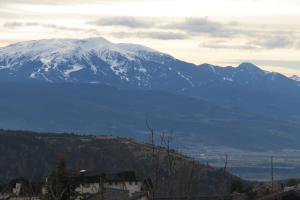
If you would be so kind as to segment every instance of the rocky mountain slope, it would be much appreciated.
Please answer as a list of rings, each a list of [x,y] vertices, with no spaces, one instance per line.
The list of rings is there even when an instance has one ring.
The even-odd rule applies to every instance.
[[[196,65],[179,60],[171,56],[140,45],[130,44],[115,44],[103,38],[91,38],[86,40],[64,39],[42,40],[17,43],[0,49],[0,82],[8,82],[17,81],[17,82],[88,83],[108,85],[120,88],[150,90],[161,90],[208,100],[221,106],[239,107],[248,111],[264,114],[268,111],[273,117],[279,115],[273,111],[279,109],[285,117],[297,114],[298,110],[294,112],[286,105],[292,102],[293,108],[297,107],[294,102],[298,101],[300,97],[300,83],[279,73],[265,71],[250,63],[243,63],[237,67],[221,67],[208,64]],[[280,96],[287,96],[283,100]]]
[[[124,90],[107,86],[84,84],[10,83],[0,84],[0,127],[7,129],[47,131],[54,132],[72,132],[84,134],[113,134],[145,139],[147,128],[144,121],[148,120],[152,127],[159,132],[173,132],[174,139],[178,146],[182,147],[200,144],[215,146],[226,146],[245,149],[254,149],[258,150],[292,148],[298,148],[298,135],[300,128],[299,123],[286,120],[281,120],[250,113],[236,109],[224,108],[203,100],[169,93],[156,91]]]
[[[181,61],[171,56],[140,45],[132,44],[115,44],[103,38],[91,38],[86,40],[64,39],[55,39],[23,42],[0,48],[0,69],[1,81],[7,80],[11,81],[14,80],[23,81],[36,80],[50,82],[66,82],[99,83],[115,86],[148,89],[164,89],[170,91],[182,91],[189,90],[200,87],[204,85],[219,84],[231,84],[246,85],[249,87],[254,87],[260,84],[262,88],[274,89],[278,90],[278,85],[287,86],[291,88],[299,87],[299,83],[278,73],[263,71],[256,66],[250,63],[244,63],[235,68],[233,67],[220,67],[208,64],[196,65]]]
[[[197,65],[181,61],[171,56],[143,46],[132,44],[115,44],[103,38],[79,39],[58,39],[23,42],[0,48],[0,126],[7,129],[19,129],[43,131],[92,133],[99,134],[103,133],[118,134],[143,138],[145,130],[145,120],[149,120],[157,130],[164,131],[173,129],[178,141],[187,145],[199,143],[260,150],[265,149],[299,148],[300,116],[300,83],[279,73],[265,71],[250,63],[243,63],[237,67],[223,67],[207,64]]]

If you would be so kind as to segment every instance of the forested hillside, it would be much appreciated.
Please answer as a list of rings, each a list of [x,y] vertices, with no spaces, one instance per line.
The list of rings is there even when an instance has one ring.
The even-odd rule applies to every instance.
[[[231,182],[236,178],[226,173],[220,169],[216,169],[202,164],[173,150],[156,146],[153,150],[153,145],[126,138],[107,136],[82,136],[70,134],[42,134],[29,132],[7,131],[1,130],[0,135],[0,180],[7,181],[19,177],[23,177],[36,180],[44,179],[55,165],[59,158],[65,158],[70,170],[78,171],[84,169],[90,174],[113,173],[130,170],[136,171],[139,178],[152,177],[154,183],[159,188],[158,192],[166,192],[168,183],[171,183],[173,191],[192,190],[194,195],[209,194],[220,194],[226,192],[225,188],[229,188]],[[163,144],[169,144],[170,140],[167,137],[162,140]]]

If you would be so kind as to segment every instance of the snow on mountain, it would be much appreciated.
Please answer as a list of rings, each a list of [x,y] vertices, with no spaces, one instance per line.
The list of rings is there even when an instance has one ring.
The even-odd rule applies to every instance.
[[[69,56],[75,53],[82,55],[88,54],[89,52],[94,51],[100,54],[104,51],[109,49],[114,52],[117,52],[124,56],[128,59],[134,59],[132,58],[142,51],[155,52],[155,51],[149,48],[143,47],[139,45],[123,44],[114,44],[103,38],[91,38],[86,40],[64,39],[53,39],[34,41],[23,42],[14,44],[4,48],[0,49],[1,56],[19,56],[23,55],[32,57],[37,56],[36,58],[45,59],[47,60],[57,58],[54,56],[60,55],[63,57]]]
[[[35,81],[60,82],[99,83],[118,87],[127,88],[157,89],[161,90],[181,92],[195,92],[195,88],[204,87],[211,85],[220,85],[220,87],[231,86],[244,86],[256,88],[267,87],[281,88],[276,84],[283,85],[296,85],[290,79],[280,74],[266,72],[251,63],[243,63],[236,67],[221,67],[209,64],[196,65],[179,60],[171,56],[141,45],[121,43],[113,43],[103,38],[77,39],[52,39],[23,42],[10,45],[6,47],[0,48],[0,81]]]
[[[292,76],[289,78],[295,81],[300,82],[300,77],[296,75]]]
[[[161,57],[170,59],[172,57],[149,48],[133,44],[115,44],[103,38],[92,38],[87,40],[64,39],[57,39],[23,42],[11,45],[0,49],[0,72],[6,71],[9,75],[16,76],[19,70],[26,71],[27,78],[45,80],[50,82],[61,81],[74,81],[79,80],[74,74],[80,71],[89,77],[90,81],[95,81],[99,75],[106,75],[111,72],[123,80],[129,81],[129,77],[128,73],[133,70],[136,73],[135,78],[141,78],[147,71],[141,62],[149,61],[154,62]],[[89,82],[88,80],[82,80],[85,81]]]

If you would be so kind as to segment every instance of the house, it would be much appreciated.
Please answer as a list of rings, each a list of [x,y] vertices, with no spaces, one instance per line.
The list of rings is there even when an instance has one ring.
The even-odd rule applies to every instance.
[[[42,187],[43,189],[44,183],[42,182],[32,182],[24,178],[18,178],[20,179],[15,179],[11,181],[10,182],[8,185],[8,191],[7,191],[10,195],[9,199],[26,199],[27,197],[31,199],[34,199],[41,195]]]
[[[104,174],[96,176],[85,176],[83,173],[79,176],[73,177],[72,190],[75,189],[74,197],[79,200],[82,199],[92,199],[119,200],[148,200],[149,192],[152,187],[151,179],[137,179],[135,172],[128,171],[114,174]],[[47,178],[45,183],[37,182],[31,182],[23,178],[19,178],[11,181],[7,186],[7,194],[0,194],[0,200],[37,200],[43,196],[48,194],[47,185]]]
[[[247,196],[246,195],[242,193],[235,192],[231,195],[231,199],[234,200],[246,200],[247,198]]]
[[[132,194],[134,195],[129,196],[129,192],[125,190],[107,188],[101,193],[94,194],[87,197],[86,200],[148,200],[149,198],[148,192],[137,192]]]
[[[300,200],[300,192],[296,190],[289,190],[287,191],[282,191],[270,194],[263,197],[256,199],[259,200]]]
[[[128,191],[130,196],[132,196],[135,192],[139,192],[142,191],[143,185],[143,181],[141,181],[137,180],[135,173],[130,171],[128,172],[124,172],[116,174],[107,174],[103,177],[105,181],[104,184],[104,188],[106,188],[124,190]]]
[[[80,184],[74,189],[81,197],[88,198],[100,198],[99,195],[102,195],[104,199],[113,199],[118,196],[120,197],[115,199],[131,200],[135,199],[144,200],[148,199],[149,192],[152,186],[151,179],[147,179],[141,180],[137,179],[135,172],[131,171],[124,172],[113,174],[103,174],[99,176],[82,176],[79,182]]]
[[[0,200],[8,200],[10,198],[10,194],[8,193],[0,193]]]
[[[18,178],[20,179],[15,179],[11,181],[10,181],[9,185],[9,189],[13,195],[18,196],[22,194],[26,193],[29,191],[25,191],[29,188],[28,185],[29,187],[29,183],[26,179],[22,178]]]
[[[298,184],[294,186],[284,187],[284,191],[286,192],[287,191],[293,190],[300,191],[300,184]]]

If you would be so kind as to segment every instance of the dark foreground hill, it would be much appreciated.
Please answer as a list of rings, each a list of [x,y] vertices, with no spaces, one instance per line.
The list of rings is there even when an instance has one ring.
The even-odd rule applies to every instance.
[[[161,191],[166,191],[167,183],[172,183],[174,191],[179,191],[186,188],[190,185],[194,195],[207,194],[219,194],[223,193],[225,188],[236,178],[226,173],[224,174],[223,170],[213,168],[202,164],[174,151],[167,153],[166,149],[155,148],[156,155],[155,160],[157,160],[159,154],[159,162],[155,163],[158,167],[153,167],[152,156],[152,146],[146,143],[140,142],[125,138],[109,136],[82,136],[70,134],[40,134],[27,132],[5,131],[0,131],[0,179],[3,181],[19,177],[25,177],[31,179],[40,179],[46,177],[50,170],[54,168],[58,158],[65,157],[70,170],[78,170],[85,169],[89,174],[112,173],[128,170],[134,170],[140,178],[149,177],[155,177],[154,172],[157,170],[158,175],[157,184]],[[170,171],[169,159],[172,159],[173,163]]]

